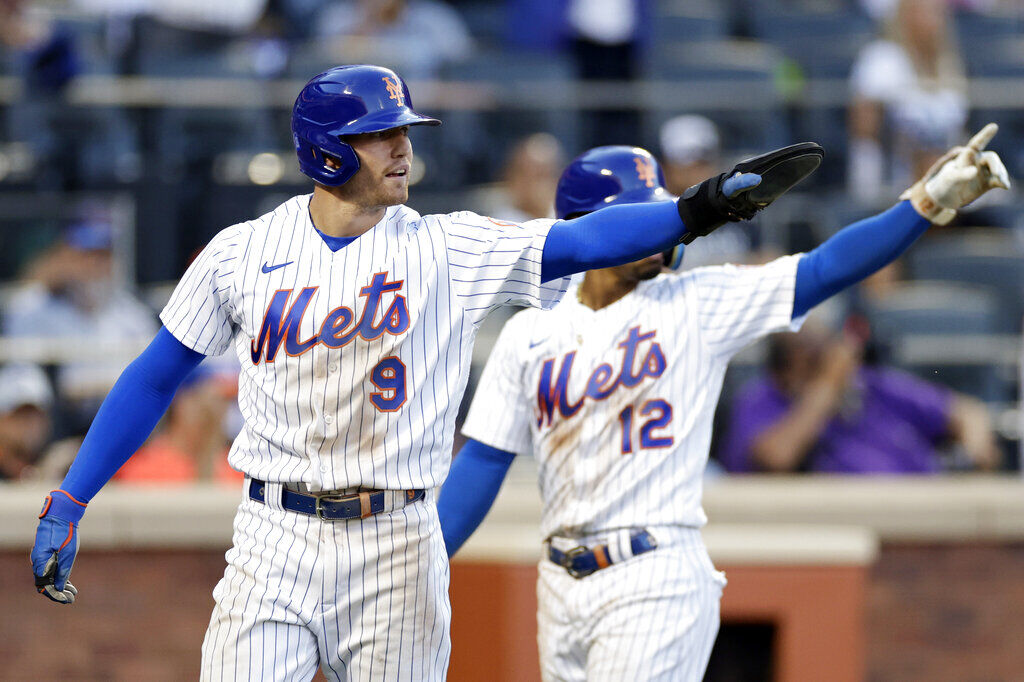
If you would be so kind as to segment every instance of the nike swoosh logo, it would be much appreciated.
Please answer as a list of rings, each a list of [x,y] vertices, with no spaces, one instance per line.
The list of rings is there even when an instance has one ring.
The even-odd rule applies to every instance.
[[[273,266],[270,266],[265,262],[262,267],[262,271],[265,275],[273,271],[284,267],[293,263],[295,261],[291,261]]]
[[[542,339],[542,340],[534,342],[529,343],[529,349],[532,349],[541,344],[547,341],[547,339]]]

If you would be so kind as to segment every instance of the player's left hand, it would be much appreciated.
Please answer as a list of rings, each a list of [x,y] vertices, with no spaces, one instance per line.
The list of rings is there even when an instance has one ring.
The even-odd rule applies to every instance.
[[[31,558],[37,591],[53,601],[64,604],[72,604],[79,591],[68,581],[78,548],[78,531],[77,526],[86,506],[62,490],[54,490],[45,500],[31,553]]]
[[[900,199],[909,199],[915,210],[923,217],[936,224],[945,225],[951,221],[959,209],[971,203],[990,189],[998,188],[1009,189],[1010,181],[1004,165],[996,152],[984,150],[999,129],[995,123],[989,123],[970,140],[967,145],[954,147],[936,161],[925,175],[901,195]]]

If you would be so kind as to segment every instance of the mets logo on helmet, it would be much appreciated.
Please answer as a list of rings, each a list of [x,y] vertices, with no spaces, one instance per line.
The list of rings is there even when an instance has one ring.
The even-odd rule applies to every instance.
[[[400,84],[394,79],[386,76],[382,78],[387,88],[389,95],[389,99],[396,100],[398,106],[404,106],[404,94]]]
[[[653,162],[649,159],[635,155],[634,160],[639,180],[643,181],[648,188],[655,187],[656,179],[656,174]]]

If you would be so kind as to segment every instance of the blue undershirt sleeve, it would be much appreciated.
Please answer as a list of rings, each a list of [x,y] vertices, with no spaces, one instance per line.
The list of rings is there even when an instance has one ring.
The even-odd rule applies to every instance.
[[[631,262],[666,250],[678,244],[686,231],[674,201],[610,206],[572,220],[556,222],[550,229],[543,249],[541,275],[543,283],[579,272]]]
[[[448,556],[453,556],[481,523],[492,506],[512,462],[516,454],[492,447],[470,438],[454,458],[449,474],[441,490],[438,502],[438,513]]]
[[[915,211],[909,201],[902,201],[886,211],[847,226],[801,258],[797,267],[793,311],[794,319],[806,314],[813,307],[847,287],[865,278],[896,259],[931,225]]]
[[[103,402],[61,487],[78,500],[88,502],[144,442],[168,407],[179,385],[205,356],[181,344],[165,327],[161,327],[153,341],[124,371]]]

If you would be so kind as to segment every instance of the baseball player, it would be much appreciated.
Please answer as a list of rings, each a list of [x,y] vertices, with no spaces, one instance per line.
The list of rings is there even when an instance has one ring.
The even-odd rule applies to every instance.
[[[488,360],[462,432],[470,439],[456,457],[438,504],[448,553],[453,555],[486,515],[515,454],[533,452],[538,462],[544,546],[538,577],[538,639],[544,680],[702,680],[719,624],[719,601],[725,578],[710,562],[699,532],[707,520],[701,506],[702,475],[708,456],[713,416],[729,358],[751,341],[775,331],[798,328],[809,308],[893,260],[933,223],[947,223],[959,208],[993,187],[1009,187],[1006,172],[995,153],[981,151],[996,130],[989,125],[964,148],[952,149],[896,206],[881,214],[849,226],[807,254],[786,256],[760,267],[717,266],[662,275],[662,254],[624,265],[588,271],[578,288],[550,311],[523,310],[506,324]],[[649,152],[632,147],[598,147],[575,159],[562,175],[557,189],[556,214],[567,221],[613,203],[663,201],[660,170]]]
[[[148,436],[183,379],[204,357],[233,349],[242,364],[238,399],[245,425],[229,452],[229,463],[247,476],[224,575],[214,591],[215,605],[202,650],[202,680],[310,679],[318,666],[329,679],[443,680],[449,657],[448,563],[436,511],[436,490],[449,470],[455,417],[465,388],[475,330],[489,310],[511,302],[548,308],[561,298],[571,273],[632,261],[701,235],[768,204],[745,198],[762,180],[756,172],[710,178],[699,193],[677,202],[612,207],[577,221],[504,223],[469,213],[421,216],[406,206],[411,158],[408,127],[440,123],[413,110],[407,85],[392,70],[362,65],[333,68],[313,78],[301,91],[293,109],[292,128],[300,169],[316,183],[311,195],[294,197],[266,215],[222,230],[191,265],[160,315],[163,326],[152,343],[124,372],[102,405],[65,480],[45,499],[31,555],[37,590],[54,601],[71,604],[78,593],[68,579],[78,547],[79,523],[90,500]],[[638,222],[649,227],[640,239],[626,227]]]

